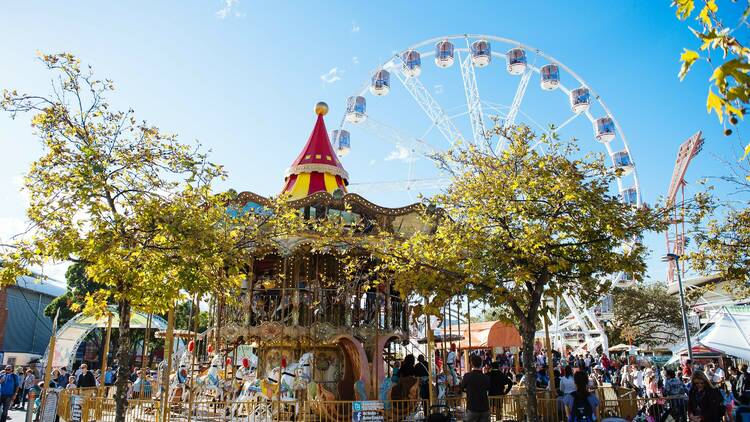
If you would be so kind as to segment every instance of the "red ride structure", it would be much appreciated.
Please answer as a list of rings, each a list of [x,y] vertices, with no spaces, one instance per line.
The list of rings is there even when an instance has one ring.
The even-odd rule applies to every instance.
[[[684,178],[688,167],[691,161],[702,149],[704,139],[702,136],[702,131],[698,131],[683,143],[679,147],[670,185],[667,193],[666,202],[666,207],[672,207],[672,217],[671,224],[665,233],[666,237],[667,253],[683,256],[686,244],[685,225],[685,196],[684,189],[686,182]],[[667,279],[668,283],[674,283],[675,279],[676,264],[673,259],[667,262]],[[684,264],[680,269],[681,276],[684,276],[685,270]],[[675,203],[679,192],[680,195],[679,204]]]

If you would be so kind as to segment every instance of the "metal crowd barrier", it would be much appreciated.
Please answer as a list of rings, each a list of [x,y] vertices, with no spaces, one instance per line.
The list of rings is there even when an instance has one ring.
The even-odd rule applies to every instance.
[[[319,400],[227,401],[213,401],[205,400],[190,402],[176,401],[170,404],[167,421],[162,420],[162,403],[157,399],[128,399],[126,422],[190,422],[237,421],[254,422],[299,421],[322,422],[378,421],[391,422],[422,422],[432,413],[427,400],[397,400],[386,402],[323,401]],[[640,398],[625,390],[599,389],[597,393],[600,403],[597,413],[597,421],[613,416],[631,420],[638,415],[653,416],[659,421],[669,413],[675,421],[686,420],[686,397]],[[115,400],[111,397],[97,395],[96,389],[81,390],[62,390],[57,401],[57,413],[61,421],[100,422],[115,422]],[[527,409],[526,396],[520,392],[504,396],[490,397],[490,418],[492,422],[525,420]],[[568,420],[561,397],[552,398],[545,392],[539,392],[537,396],[538,420],[548,422],[563,422]],[[442,407],[432,410],[448,412],[454,421],[463,421],[465,414],[465,397],[449,397],[435,402]]]

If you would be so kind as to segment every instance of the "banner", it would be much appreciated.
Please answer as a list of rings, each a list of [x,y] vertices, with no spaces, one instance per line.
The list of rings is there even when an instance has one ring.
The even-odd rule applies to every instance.
[[[379,401],[357,401],[352,403],[352,422],[380,422],[384,421],[384,409],[383,402]]]

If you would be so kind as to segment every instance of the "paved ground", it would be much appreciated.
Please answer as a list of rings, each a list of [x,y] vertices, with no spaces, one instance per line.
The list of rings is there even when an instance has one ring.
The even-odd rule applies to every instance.
[[[25,421],[26,412],[25,411],[21,411],[11,410],[8,415],[12,418],[11,420],[16,422],[20,422]]]

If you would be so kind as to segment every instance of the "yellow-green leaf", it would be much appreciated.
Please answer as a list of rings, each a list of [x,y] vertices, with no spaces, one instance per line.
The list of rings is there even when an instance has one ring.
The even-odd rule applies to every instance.
[[[713,109],[715,111],[720,122],[724,121],[723,120],[723,116],[722,107],[724,102],[722,98],[713,93],[712,89],[709,89],[706,106],[707,106],[707,112],[710,114]]]
[[[695,61],[699,58],[699,54],[695,51],[687,49],[684,50],[680,57],[682,64],[679,74],[679,79],[683,80],[686,75]]]
[[[694,0],[675,0],[673,4],[677,6],[676,15],[680,20],[684,20],[690,16],[695,7]]]
[[[750,153],[750,143],[748,144],[747,144],[744,150],[744,153],[742,157],[742,160],[746,159]]]

